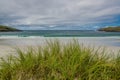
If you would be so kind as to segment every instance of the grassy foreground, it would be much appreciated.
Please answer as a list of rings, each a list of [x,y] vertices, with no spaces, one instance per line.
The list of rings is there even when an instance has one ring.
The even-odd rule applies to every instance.
[[[38,49],[29,48],[28,50],[24,52],[19,49],[17,49],[17,55],[15,56],[12,55],[6,58],[5,59],[1,58],[0,65],[0,80],[120,80],[120,56],[119,54],[116,58],[112,58],[109,56],[105,55],[105,51],[103,50],[99,55],[98,50],[97,50],[93,52],[93,49],[85,48],[84,46],[77,44],[79,43],[75,40],[69,43],[63,45],[63,44],[61,45],[59,41],[55,40],[57,41],[47,41],[47,44],[44,46],[38,47]]]

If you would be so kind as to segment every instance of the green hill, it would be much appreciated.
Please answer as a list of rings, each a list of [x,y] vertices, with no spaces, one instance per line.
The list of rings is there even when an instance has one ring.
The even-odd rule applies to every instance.
[[[112,27],[102,28],[98,29],[98,31],[102,31],[109,32],[120,32],[120,26],[116,26],[118,27]]]
[[[4,32],[17,31],[21,31],[15,28],[10,27],[2,25],[0,25],[0,32]]]

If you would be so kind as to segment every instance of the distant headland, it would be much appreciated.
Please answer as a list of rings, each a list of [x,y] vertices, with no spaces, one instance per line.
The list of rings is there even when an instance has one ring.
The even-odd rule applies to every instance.
[[[102,31],[109,32],[120,32],[120,26],[116,26],[118,27],[110,27],[102,28],[98,29],[98,31]]]
[[[10,32],[21,31],[21,30],[14,28],[8,26],[0,25],[0,32]]]

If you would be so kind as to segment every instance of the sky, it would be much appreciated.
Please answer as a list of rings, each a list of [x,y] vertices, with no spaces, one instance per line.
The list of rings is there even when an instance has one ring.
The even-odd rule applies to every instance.
[[[0,24],[5,25],[9,25],[14,27],[17,28],[25,30],[36,30],[40,29],[41,30],[48,29],[52,30],[56,29],[60,30],[61,29],[83,29],[96,29],[101,27],[112,26],[119,26],[120,24],[120,0],[0,0]]]

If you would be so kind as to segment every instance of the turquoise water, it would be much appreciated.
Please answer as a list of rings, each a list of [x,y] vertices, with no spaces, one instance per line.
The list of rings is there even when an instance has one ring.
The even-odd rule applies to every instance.
[[[0,36],[15,36],[22,37],[37,36],[52,37],[103,37],[116,36],[120,36],[120,32],[104,32],[94,31],[90,31],[86,30],[88,31],[78,30],[29,30],[29,31],[15,32],[0,32]]]

